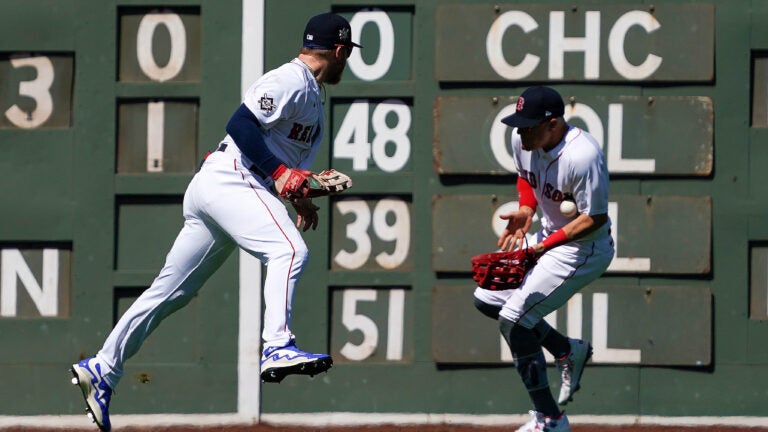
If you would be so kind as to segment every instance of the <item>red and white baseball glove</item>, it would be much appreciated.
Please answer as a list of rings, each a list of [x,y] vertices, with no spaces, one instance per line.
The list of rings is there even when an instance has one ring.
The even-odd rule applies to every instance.
[[[478,254],[471,259],[473,276],[479,287],[494,291],[501,290],[516,289],[521,285],[525,276],[530,269],[534,267],[537,261],[532,248],[520,249],[509,251]]]
[[[305,198],[311,198],[336,194],[348,189],[352,186],[352,181],[349,176],[333,169],[325,170],[318,174],[313,173],[309,171],[296,168],[288,168],[281,165],[284,169],[278,168],[273,175],[276,190],[281,197],[290,200]]]

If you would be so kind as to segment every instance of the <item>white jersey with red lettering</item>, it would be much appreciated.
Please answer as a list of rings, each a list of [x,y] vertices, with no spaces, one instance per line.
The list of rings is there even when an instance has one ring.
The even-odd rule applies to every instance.
[[[576,216],[568,217],[560,213],[560,204],[565,197],[573,197],[579,213],[592,215],[608,213],[608,171],[604,156],[595,139],[586,132],[571,125],[560,144],[548,152],[541,149],[529,151],[523,149],[520,135],[513,128],[511,141],[514,159],[519,175],[530,183],[542,215],[541,228],[536,234],[535,242],[539,242],[571,221]],[[529,272],[520,288],[506,291],[491,291],[477,287],[475,297],[488,304],[501,307],[500,316],[528,328],[533,328],[542,318],[563,305],[578,291],[604,273],[614,256],[614,249],[609,222],[583,238],[552,248],[540,257],[535,267]]]
[[[527,151],[523,149],[521,139],[515,128],[512,132],[512,141],[513,156],[519,176],[526,179],[531,186],[542,214],[542,228],[549,234],[563,227],[573,219],[560,213],[560,205],[563,199],[570,198],[576,203],[577,212],[591,215],[608,213],[608,172],[606,162],[598,143],[591,135],[579,128],[570,126],[562,141],[548,152],[542,149]],[[611,224],[606,224],[585,238],[579,240],[585,241],[607,235]]]
[[[309,252],[284,203],[270,188],[272,181],[269,176],[254,172],[252,164],[240,151],[228,134],[215,151],[208,156],[186,190],[183,205],[185,223],[166,258],[165,265],[156,279],[121,317],[97,355],[102,366],[104,379],[113,389],[122,376],[124,362],[136,352],[147,337],[164,318],[190,301],[203,284],[238,246],[268,266],[263,290],[265,302],[263,333],[264,349],[284,346],[295,337],[289,328],[294,290],[308,259]],[[265,131],[265,141],[270,151],[290,167],[310,168],[322,138],[324,117],[319,85],[309,68],[297,58],[258,79],[244,95],[244,103],[253,113]]]
[[[309,170],[322,140],[324,120],[324,111],[319,86],[310,68],[296,57],[293,60],[265,74],[246,91],[243,102],[255,116],[264,131],[265,141],[269,150],[289,167]],[[232,137],[227,134],[222,143],[236,147]],[[245,158],[243,162],[250,166],[250,161]]]

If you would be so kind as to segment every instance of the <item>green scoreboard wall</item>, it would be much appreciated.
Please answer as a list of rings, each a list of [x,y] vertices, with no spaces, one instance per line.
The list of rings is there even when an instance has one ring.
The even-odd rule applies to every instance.
[[[248,358],[258,357],[260,267],[234,253],[187,307],[166,319],[129,363],[113,403],[113,413],[253,413],[253,400],[260,412],[336,412],[525,413],[529,404],[495,324],[473,309],[469,257],[493,250],[502,225],[498,215],[516,208],[515,171],[508,146],[510,131],[498,121],[513,111],[517,96],[529,85],[548,84],[564,94],[568,121],[591,132],[603,147],[611,174],[610,213],[617,253],[607,273],[546,319],[560,331],[592,341],[596,350],[573,414],[708,415],[765,415],[761,402],[768,383],[768,235],[766,194],[768,154],[768,45],[768,7],[763,1],[645,2],[322,1],[146,0],[7,0],[0,3],[0,172],[2,183],[0,243],[0,382],[16,390],[0,394],[0,415],[81,413],[81,402],[68,380],[68,364],[97,351],[117,319],[155,277],[182,223],[181,206],[184,191],[206,151],[214,149],[240,99],[243,78],[274,68],[296,55],[306,19],[329,9],[348,18],[363,49],[354,51],[340,85],[325,87],[326,141],[314,168],[334,167],[353,176],[354,188],[335,198],[319,199],[321,227],[305,234],[313,257],[296,293],[292,327],[303,349],[331,352],[336,366],[318,378],[290,377],[277,386],[244,379]],[[262,20],[243,22],[243,11],[255,9]],[[243,39],[244,31],[255,24],[255,39]],[[261,58],[241,58],[253,46]]]

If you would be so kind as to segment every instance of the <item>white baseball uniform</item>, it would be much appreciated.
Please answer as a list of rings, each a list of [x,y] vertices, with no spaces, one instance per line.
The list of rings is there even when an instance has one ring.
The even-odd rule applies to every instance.
[[[270,188],[272,180],[248,169],[254,165],[240,151],[228,134],[216,150],[205,161],[190,183],[184,196],[183,211],[185,223],[167,256],[165,265],[150,287],[139,297],[120,319],[97,355],[102,367],[107,367],[103,378],[114,389],[123,374],[123,362],[135,354],[146,338],[163,319],[189,302],[202,285],[220,266],[237,246],[261,260],[267,267],[264,289],[265,311],[263,332],[264,348],[286,345],[293,337],[289,327],[294,289],[309,257],[307,246],[282,201]],[[309,168],[317,152],[323,135],[324,115],[319,85],[308,67],[297,58],[265,74],[248,89],[243,102],[258,120],[264,131],[264,140],[270,151],[289,167]]]
[[[594,215],[608,212],[608,172],[605,159],[599,146],[593,137],[579,128],[570,126],[562,141],[554,148],[548,152],[542,149],[527,151],[523,150],[520,136],[515,128],[510,135],[514,159],[519,175],[527,180],[531,186],[542,214],[541,223],[542,227],[537,234],[537,243],[574,219],[560,214],[559,206],[565,196],[573,196],[579,213]],[[531,330],[542,318],[563,305],[578,291],[604,273],[614,255],[614,251],[609,222],[585,237],[550,249],[540,257],[535,267],[529,272],[520,288],[506,291],[491,291],[477,287],[475,297],[488,304],[501,307],[500,316]]]

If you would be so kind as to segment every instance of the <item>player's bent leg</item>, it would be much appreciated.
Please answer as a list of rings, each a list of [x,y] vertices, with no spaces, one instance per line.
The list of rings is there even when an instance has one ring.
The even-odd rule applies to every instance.
[[[535,408],[530,412],[532,419],[517,430],[517,432],[536,432],[547,431],[570,432],[570,426],[566,414],[559,410],[550,392],[546,372],[546,361],[533,331],[504,318],[500,318],[500,331],[509,345],[515,359],[515,366],[529,394]]]
[[[209,213],[240,248],[261,260],[266,266],[266,275],[263,290],[264,303],[262,371],[261,376],[265,382],[279,382],[290,374],[314,375],[328,370],[333,364],[330,355],[307,353],[296,347],[290,327],[293,295],[299,279],[309,259],[309,252],[303,238],[286,208],[285,203],[247,175],[239,172],[227,181],[241,184],[239,188],[230,188],[226,196],[211,194],[216,206],[207,206]],[[220,178],[225,179],[226,175],[223,171]]]
[[[106,361],[110,370],[105,376],[106,381],[114,388],[123,374],[123,364],[138,351],[146,339],[165,318],[188,303],[211,275],[228,257],[234,249],[234,243],[220,232],[212,231],[198,219],[188,219],[167,256],[165,265],[153,282],[134,302],[122,316],[108,336],[97,356]]]
[[[290,329],[293,296],[300,277],[308,261],[309,253],[304,241],[299,239],[290,242],[286,241],[280,243],[267,255],[266,266],[266,275],[263,289],[265,306],[262,336],[264,343],[263,349],[286,346],[294,337]],[[310,285],[305,289],[311,289]]]
[[[264,342],[261,363],[261,379],[266,382],[281,382],[286,376],[294,374],[314,376],[331,368],[333,364],[332,358],[327,354],[318,354],[306,352],[296,346],[295,338],[290,329],[293,295],[299,279],[309,259],[309,251],[301,235],[280,203],[274,203],[268,198],[264,198],[265,208],[271,216],[262,220],[269,221],[261,226],[252,226],[255,232],[251,236],[248,231],[233,237],[240,247],[252,254],[261,258],[266,266],[266,275],[263,289],[265,305],[262,336]]]
[[[309,353],[298,348],[289,327],[293,293],[299,277],[308,259],[309,253],[303,241],[289,242],[290,247],[285,249],[283,253],[275,252],[270,253],[265,284],[265,310],[263,335],[264,347],[261,363],[261,377],[264,382],[280,382],[288,375],[295,374],[313,376],[326,371],[332,367],[333,361],[329,355]]]
[[[559,416],[560,411],[550,391],[546,370],[546,362],[543,352],[533,331],[503,317],[499,321],[500,331],[510,348],[515,362],[515,366],[531,399],[536,411],[551,417]]]
[[[527,327],[531,327],[540,334],[542,345],[561,361],[555,361],[561,376],[561,387],[557,402],[564,405],[571,401],[574,393],[580,389],[583,370],[592,353],[591,347],[587,342],[564,338],[553,329],[545,332],[546,323],[538,326],[546,315],[564,305],[577,291],[602,275],[611,261],[613,248],[595,249],[595,254],[585,255],[573,255],[577,258],[566,266],[561,263],[568,263],[568,258],[555,248],[543,256],[529,275],[525,285],[537,287],[555,287],[555,289],[529,293],[525,290],[516,290],[508,303],[502,309],[500,315],[509,319],[516,318]],[[526,310],[525,316],[515,315],[519,310]]]

